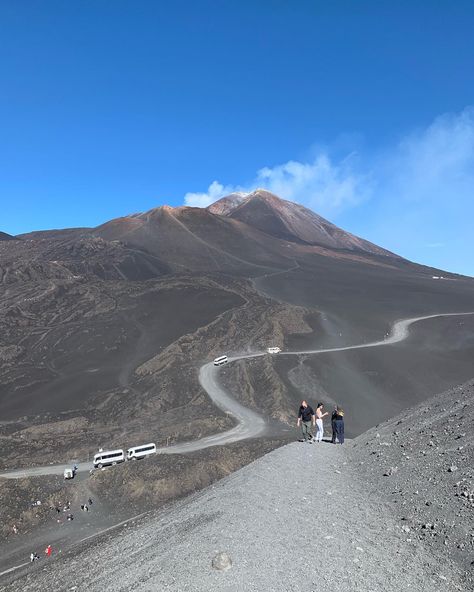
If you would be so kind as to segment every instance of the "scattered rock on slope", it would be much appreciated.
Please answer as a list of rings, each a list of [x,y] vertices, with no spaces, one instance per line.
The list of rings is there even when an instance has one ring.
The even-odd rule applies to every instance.
[[[359,471],[373,492],[377,492],[388,501],[400,520],[400,528],[409,538],[421,541],[434,551],[441,551],[446,558],[461,565],[467,581],[467,589],[474,589],[474,575],[471,563],[474,555],[473,511],[474,507],[474,379],[467,383],[440,394],[359,436],[354,442],[351,457],[359,466]],[[388,475],[389,479],[382,479],[379,475]],[[399,467],[395,471],[386,467]]]

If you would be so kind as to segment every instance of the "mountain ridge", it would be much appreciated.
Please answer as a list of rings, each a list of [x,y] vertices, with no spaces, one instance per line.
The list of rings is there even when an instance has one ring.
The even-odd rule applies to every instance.
[[[6,241],[15,240],[19,240],[18,238],[7,233],[0,231],[0,241]]]
[[[245,196],[241,193],[236,200],[235,193],[222,198],[207,208],[209,211],[243,221],[268,234],[287,240],[304,244],[373,253],[393,258],[402,258],[398,255],[340,228],[304,206],[281,198],[263,189],[258,189]]]
[[[9,240],[17,238],[35,239],[42,238],[61,238],[93,235],[109,240],[125,240],[142,245],[150,241],[150,234],[154,232],[168,234],[167,225],[176,221],[185,225],[197,226],[207,237],[212,237],[220,218],[224,227],[241,234],[247,241],[250,228],[275,239],[301,245],[318,246],[331,249],[344,250],[367,254],[379,255],[394,259],[403,259],[400,256],[351,233],[337,226],[311,210],[299,204],[281,198],[263,189],[258,189],[250,193],[235,192],[223,197],[206,208],[190,206],[178,206],[174,207],[164,204],[143,212],[137,212],[109,220],[95,227],[89,228],[69,228],[53,230],[40,230],[22,234],[15,238],[0,232],[0,239]],[[152,249],[156,255],[157,244]],[[256,240],[254,231],[251,240]],[[147,237],[139,236],[141,231]]]
[[[303,206],[280,198],[267,191],[259,189],[249,194],[233,193],[204,208],[185,206],[174,207],[163,205],[138,214],[113,219],[91,230],[91,234],[110,241],[124,241],[147,251],[178,268],[196,267],[203,270],[222,270],[222,263],[229,264],[231,272],[237,259],[252,266],[281,267],[280,262],[301,256],[301,248],[308,247],[323,256],[331,256],[332,252],[341,254],[345,252],[370,257],[380,257],[384,260],[404,261],[401,257],[340,228]]]

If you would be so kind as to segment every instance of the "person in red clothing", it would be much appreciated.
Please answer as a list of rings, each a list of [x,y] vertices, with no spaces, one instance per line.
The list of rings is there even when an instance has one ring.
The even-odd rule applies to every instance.
[[[47,557],[50,557],[52,553],[52,549],[51,545],[48,545],[45,550],[45,553]]]

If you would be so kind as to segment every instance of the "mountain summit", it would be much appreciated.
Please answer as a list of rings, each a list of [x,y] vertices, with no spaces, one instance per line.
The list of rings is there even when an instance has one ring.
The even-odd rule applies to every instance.
[[[264,189],[258,189],[250,194],[234,193],[219,200],[207,208],[210,212],[239,220],[269,235],[286,241],[318,246],[364,252],[392,257],[398,256],[378,246],[341,229],[310,210],[298,204],[282,199]]]
[[[120,241],[132,247],[136,247],[158,259],[161,266],[177,270],[254,274],[264,267],[275,269],[290,266],[305,253],[317,252],[321,255],[341,256],[354,254],[369,258],[375,256],[400,260],[396,255],[341,229],[303,206],[282,199],[263,189],[259,189],[249,194],[232,193],[206,208],[161,206],[145,212],[112,220],[90,231],[94,235],[108,241]]]
[[[255,269],[262,266],[277,268],[292,262],[303,254],[318,253],[323,256],[345,256],[380,257],[403,261],[399,256],[338,227],[304,206],[283,199],[263,189],[257,189],[251,193],[233,192],[205,208],[183,206],[175,207],[164,205],[142,213],[135,213],[110,220],[95,228],[71,229],[29,233],[15,237],[0,233],[0,241],[15,238],[37,238],[66,239],[95,237],[114,243],[120,242],[130,248],[137,248],[153,258],[153,275],[157,265],[163,270],[179,270],[195,271],[216,270],[231,274],[239,270],[247,272],[249,266]],[[148,259],[145,266],[151,266]]]

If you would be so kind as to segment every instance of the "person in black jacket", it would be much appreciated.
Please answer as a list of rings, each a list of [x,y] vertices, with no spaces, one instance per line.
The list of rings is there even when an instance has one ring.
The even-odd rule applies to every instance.
[[[309,406],[305,400],[303,400],[299,409],[298,417],[297,422],[297,427],[301,427],[303,437],[303,441],[311,443],[313,435],[312,437],[311,426],[315,426],[315,415],[314,411],[311,406]]]
[[[338,442],[342,445],[344,442],[344,413],[343,409],[338,405],[335,411],[334,422],[335,430]]]
[[[336,442],[336,427],[335,423],[337,415],[337,410],[338,408],[336,404],[332,413],[331,418],[332,436],[331,443],[335,444]]]

